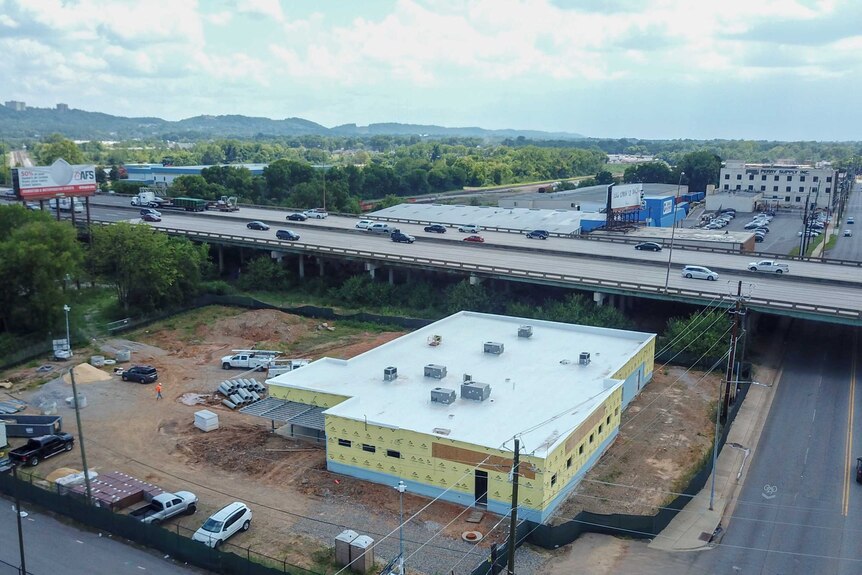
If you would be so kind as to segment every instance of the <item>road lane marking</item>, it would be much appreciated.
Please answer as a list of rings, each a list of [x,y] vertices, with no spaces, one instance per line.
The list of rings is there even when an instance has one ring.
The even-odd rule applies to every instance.
[[[854,470],[852,463],[852,442],[855,396],[856,374],[858,348],[858,331],[854,331],[852,361],[851,359],[850,382],[849,404],[848,415],[848,425],[846,445],[845,460],[846,468],[844,486],[843,509],[843,515],[847,517],[849,510],[849,504],[851,477]]]

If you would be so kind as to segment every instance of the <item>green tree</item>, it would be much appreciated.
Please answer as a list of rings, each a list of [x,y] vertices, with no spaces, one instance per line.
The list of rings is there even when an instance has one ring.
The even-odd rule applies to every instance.
[[[704,355],[709,358],[720,357],[726,350],[731,321],[727,314],[724,310],[717,310],[706,313],[696,313],[684,318],[680,317],[671,318],[667,323],[667,327],[662,337],[662,346],[668,346],[673,353],[682,352],[697,357]]]
[[[614,184],[614,177],[612,173],[608,171],[601,171],[596,174],[595,180],[597,184],[604,185]]]
[[[486,287],[481,284],[471,285],[470,280],[463,280],[446,289],[445,296],[445,304],[446,310],[450,313],[455,313],[459,311],[465,310],[481,312],[488,312],[493,311],[493,301]]]
[[[85,163],[85,158],[80,148],[72,141],[64,138],[59,134],[53,134],[37,147],[35,154],[40,165],[46,166],[50,165],[60,157],[70,164],[81,164]]]
[[[267,256],[262,256],[254,259],[244,265],[238,284],[241,289],[263,291],[273,291],[284,290],[291,285],[291,276],[287,269],[279,262]]]
[[[200,285],[202,270],[207,262],[207,246],[195,244],[184,238],[173,238],[148,226],[121,222],[117,224],[93,229],[90,255],[93,267],[101,277],[115,285],[119,302],[125,310],[148,312],[184,303],[197,295]]]
[[[79,277],[84,256],[83,250],[77,239],[75,229],[64,222],[53,221],[47,213],[29,211],[18,205],[0,206],[0,277],[4,278],[0,285],[0,332],[27,333],[40,331],[44,333],[58,325],[62,316],[63,290],[67,276]]]
[[[647,163],[631,166],[625,169],[623,177],[623,181],[627,183],[678,183],[673,178],[672,172],[667,164],[663,162],[647,162]]]
[[[681,183],[689,185],[689,190],[694,192],[705,191],[708,184],[716,185],[718,182],[722,160],[718,155],[707,151],[697,151],[685,155],[678,164],[676,174],[677,179],[680,171],[686,172]]]

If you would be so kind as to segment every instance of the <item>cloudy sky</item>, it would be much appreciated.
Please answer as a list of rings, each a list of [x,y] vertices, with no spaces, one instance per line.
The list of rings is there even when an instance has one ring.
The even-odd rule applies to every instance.
[[[594,137],[779,139],[784,140],[860,140],[862,123],[862,1],[856,0],[83,0],[0,0],[0,100],[24,100],[30,106],[49,107],[62,101],[75,108],[129,116],[156,116],[172,120],[203,114],[240,114],[273,118],[300,117],[330,126],[346,123],[398,122],[575,132]]]

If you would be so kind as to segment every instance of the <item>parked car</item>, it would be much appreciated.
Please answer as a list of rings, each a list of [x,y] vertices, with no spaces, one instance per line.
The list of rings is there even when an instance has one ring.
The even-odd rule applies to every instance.
[[[546,240],[549,236],[549,232],[545,230],[532,230],[525,235],[529,239],[539,239]]]
[[[480,243],[484,243],[484,238],[478,235],[471,235],[464,238],[463,241],[467,242]]]
[[[296,241],[300,239],[300,236],[296,233],[292,231],[284,229],[279,229],[281,230],[277,230],[276,235],[277,239],[292,241]]]
[[[759,227],[764,224],[761,222],[751,221],[753,222],[750,222],[744,226],[744,229],[749,230],[751,230]]]
[[[260,221],[252,221],[247,224],[247,228],[254,230],[266,231],[270,229],[270,226]]]
[[[136,381],[142,384],[148,384],[157,381],[158,377],[158,372],[153,366],[145,365],[137,365],[123,371],[121,377],[123,381]]]
[[[158,215],[151,213],[147,213],[142,215],[141,219],[142,221],[151,222],[158,222],[162,221],[162,218]]]
[[[308,218],[317,219],[324,219],[329,216],[327,212],[320,209],[315,209],[313,210],[307,210],[303,212]]]
[[[765,233],[769,233],[770,231],[768,227],[766,226],[761,226],[757,228],[756,227],[753,231],[756,233],[758,232]]]
[[[458,231],[464,233],[477,234],[480,230],[479,226],[472,224],[465,224],[467,225],[462,225],[458,227]]]
[[[63,452],[72,450],[74,445],[74,437],[67,433],[59,433],[55,435],[46,435],[30,438],[25,445],[12,450],[8,454],[12,463],[17,464],[22,464],[30,466],[36,466],[42,460]]]
[[[407,243],[412,244],[416,238],[399,230],[395,230],[391,233],[390,237],[393,242],[403,243]]]
[[[446,233],[446,226],[439,224],[433,224],[424,227],[424,232],[435,233]]]
[[[718,279],[719,275],[705,267],[700,266],[686,265],[681,272],[681,276],[688,279],[704,279],[714,281]]]
[[[217,548],[229,538],[240,530],[245,531],[249,529],[252,518],[252,513],[249,507],[241,502],[234,502],[221,509],[208,518],[204,524],[194,534],[192,539],[201,542],[210,547]]]
[[[129,516],[143,523],[158,525],[160,523],[172,517],[182,514],[186,514],[191,515],[195,513],[198,499],[195,494],[185,491],[178,491],[175,493],[164,492],[156,496],[147,504],[132,511]]]
[[[634,248],[637,250],[642,250],[658,252],[662,250],[662,245],[656,242],[642,242],[635,245]]]
[[[366,220],[362,220],[358,221],[355,225],[355,228],[360,229],[366,229],[375,223],[373,222],[375,221],[364,219]]]
[[[757,234],[755,236],[755,242],[758,243],[763,242],[765,238],[765,235],[761,235]]]
[[[291,213],[285,218],[289,221],[305,221],[309,218],[303,213],[295,212],[297,213]]]

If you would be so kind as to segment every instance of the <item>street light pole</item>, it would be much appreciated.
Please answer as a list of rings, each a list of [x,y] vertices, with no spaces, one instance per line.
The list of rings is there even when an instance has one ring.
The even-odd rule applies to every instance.
[[[676,224],[676,203],[679,197],[682,179],[686,172],[680,172],[677,190],[672,211],[673,211],[673,222],[671,240],[669,251],[665,285],[665,294],[668,290],[670,269],[671,269],[672,255],[674,244]]]
[[[399,537],[399,559],[398,563],[399,567],[399,575],[404,575],[404,561],[403,538],[403,526],[404,522],[403,517],[403,495],[406,490],[406,484],[400,480],[396,488],[399,492],[400,514]]]
[[[70,306],[66,304],[63,307],[65,314],[67,342],[67,347],[70,357],[72,352],[71,345],[70,335],[69,320],[69,311],[71,310]]]

